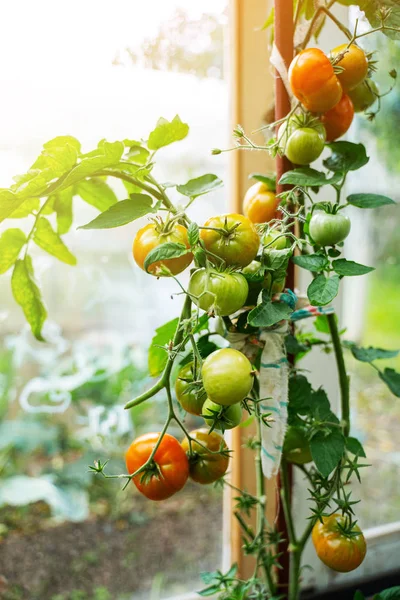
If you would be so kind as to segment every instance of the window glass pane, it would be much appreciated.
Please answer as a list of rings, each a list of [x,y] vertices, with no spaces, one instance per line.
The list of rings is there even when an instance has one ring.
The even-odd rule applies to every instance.
[[[92,477],[87,468],[96,459],[109,460],[108,473],[124,473],[123,453],[133,438],[147,431],[160,431],[166,414],[164,395],[130,412],[122,410],[125,403],[151,384],[147,375],[147,349],[155,328],[179,314],[181,297],[174,281],[149,277],[132,262],[131,247],[136,231],[148,221],[144,219],[119,229],[98,231],[75,230],[99,214],[92,206],[74,197],[74,226],[64,239],[78,259],[77,268],[64,265],[38,249],[32,252],[37,277],[42,285],[50,317],[44,331],[46,343],[35,342],[10,292],[10,272],[0,278],[0,475],[0,594],[9,599],[76,600],[162,599],[200,588],[199,573],[222,565],[222,498],[219,490],[188,483],[182,492],[162,504],[146,501],[131,484],[124,493],[120,482]],[[8,89],[1,114],[0,185],[8,188],[15,173],[25,173],[38,154],[44,142],[58,135],[74,135],[88,152],[102,139],[146,138],[160,116],[171,119],[178,113],[191,129],[188,138],[159,152],[156,171],[158,180],[181,183],[207,172],[227,180],[227,155],[211,157],[210,148],[227,145],[229,116],[223,50],[227,0],[206,0],[200,4],[174,0],[152,0],[143,4],[131,0],[54,2],[41,0],[32,4],[17,0],[5,8],[8,25],[0,41],[2,55],[9,57],[2,65],[3,88]],[[229,201],[224,190],[204,196],[190,211],[199,223],[215,212],[224,212]],[[29,231],[33,223],[27,218],[1,224],[1,231],[11,226]],[[127,193],[120,181],[111,183],[117,198],[124,199]],[[189,429],[201,426],[202,420],[191,417],[185,422]],[[171,428],[171,433],[181,438],[180,431]]]

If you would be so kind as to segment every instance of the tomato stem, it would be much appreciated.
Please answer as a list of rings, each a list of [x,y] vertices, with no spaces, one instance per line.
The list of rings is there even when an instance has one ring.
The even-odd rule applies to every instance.
[[[329,314],[327,318],[336,360],[339,378],[339,382],[341,394],[341,409],[343,432],[346,438],[349,436],[350,428],[350,402],[349,377],[346,371],[342,347],[335,314]]]

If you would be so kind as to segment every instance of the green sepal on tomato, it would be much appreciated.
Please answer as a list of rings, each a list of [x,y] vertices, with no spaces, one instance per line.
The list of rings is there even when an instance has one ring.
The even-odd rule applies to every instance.
[[[240,214],[233,213],[216,216],[207,220],[200,232],[200,236],[206,250],[210,252],[209,259],[218,266],[246,267],[256,257],[260,244],[260,240],[255,226],[250,219]]]
[[[249,291],[249,287],[245,277],[241,274],[236,272],[202,268],[194,272],[191,277],[188,288],[188,292],[193,302],[200,308],[208,312],[212,312],[218,316],[228,316],[238,311],[245,303]]]
[[[220,430],[223,432],[226,430],[232,429],[236,427],[240,424],[242,417],[242,409],[240,403],[237,403],[230,406],[224,406],[216,403],[209,399],[207,399],[204,403],[202,410],[202,415],[207,425],[211,428]]]
[[[192,362],[180,368],[175,384],[175,392],[178,401],[184,410],[189,413],[198,416],[202,414],[203,405],[206,399],[206,395],[201,382],[197,380],[194,371],[194,363]],[[200,374],[198,378],[200,380]]]

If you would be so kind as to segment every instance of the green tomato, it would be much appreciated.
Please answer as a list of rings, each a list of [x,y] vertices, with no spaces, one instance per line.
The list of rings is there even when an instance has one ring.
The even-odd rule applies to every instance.
[[[203,385],[209,399],[221,405],[229,406],[242,401],[249,393],[253,385],[252,365],[245,355],[237,350],[229,348],[224,348],[214,352],[207,357],[203,364],[202,371]]]
[[[242,409],[240,403],[237,403],[230,406],[224,406],[207,399],[203,406],[202,415],[207,425],[223,431],[235,428],[241,422],[242,416]]]
[[[227,316],[232,314],[239,310],[245,304],[249,289],[248,283],[242,274],[235,272],[219,272],[203,268],[194,272],[189,283],[188,291],[191,296],[194,303],[202,309],[206,311],[212,311],[219,316]]]
[[[201,415],[206,395],[201,383],[195,383],[195,378],[193,370],[193,363],[189,363],[180,369],[175,385],[175,389],[177,400],[185,411],[194,415]]]
[[[316,211],[312,216],[309,225],[309,232],[311,237],[315,243],[321,246],[332,246],[344,240],[348,236],[351,227],[351,223],[348,217],[340,213],[332,214],[327,213],[324,211]]]
[[[324,141],[320,134],[314,129],[306,127],[297,129],[289,136],[285,149],[285,155],[293,164],[300,165],[308,165],[320,156],[324,148]]]
[[[281,249],[285,249],[287,246],[287,238],[280,231],[272,230],[264,236],[262,241],[264,245],[269,247],[267,248]]]
[[[347,93],[351,100],[353,104],[354,110],[357,113],[362,112],[366,110],[372,106],[379,96],[379,89],[377,85],[372,79],[366,79],[357,86],[357,87]]]
[[[280,279],[282,280],[277,280],[273,282],[271,290],[272,294],[277,294],[282,293],[285,287],[285,279]]]
[[[286,432],[283,447],[283,457],[289,462],[300,465],[308,463],[312,461],[312,457],[309,442],[303,429],[303,428],[293,426],[289,426]]]

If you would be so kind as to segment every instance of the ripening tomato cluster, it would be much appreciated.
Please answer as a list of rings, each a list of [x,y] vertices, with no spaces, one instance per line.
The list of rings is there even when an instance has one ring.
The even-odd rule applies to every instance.
[[[368,77],[369,65],[366,53],[354,43],[339,45],[332,50],[329,57],[319,48],[308,48],[300,52],[293,60],[289,68],[288,76],[291,89],[294,95],[301,103],[307,112],[300,115],[293,115],[280,126],[277,137],[278,147],[294,165],[308,165],[319,157],[323,150],[325,142],[332,142],[345,134],[353,121],[354,113],[366,110],[373,104],[379,95],[377,85]]]

